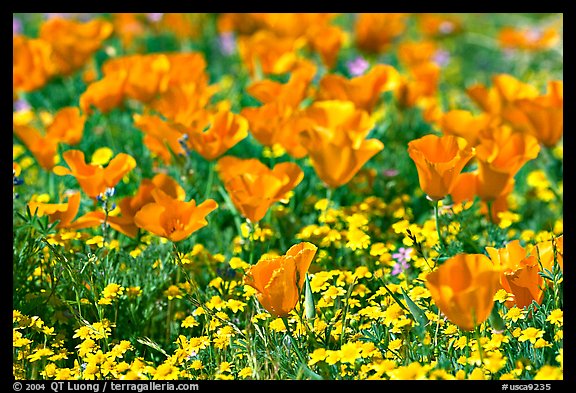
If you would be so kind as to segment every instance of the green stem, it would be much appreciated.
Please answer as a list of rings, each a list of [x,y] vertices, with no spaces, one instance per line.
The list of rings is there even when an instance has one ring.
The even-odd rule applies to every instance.
[[[441,233],[439,221],[439,200],[435,200],[434,203],[435,222],[438,236],[441,245],[443,249],[445,246],[444,240]]]
[[[209,161],[209,170],[207,183],[206,188],[204,194],[204,200],[206,200],[209,196],[212,188],[214,177],[215,168],[213,161]]]

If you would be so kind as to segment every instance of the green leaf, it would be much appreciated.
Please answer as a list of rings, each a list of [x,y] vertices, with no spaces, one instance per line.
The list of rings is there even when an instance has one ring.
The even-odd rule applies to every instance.
[[[403,288],[401,288],[402,293],[405,300],[412,315],[421,327],[423,327],[427,325],[429,321],[425,314],[410,298]]]

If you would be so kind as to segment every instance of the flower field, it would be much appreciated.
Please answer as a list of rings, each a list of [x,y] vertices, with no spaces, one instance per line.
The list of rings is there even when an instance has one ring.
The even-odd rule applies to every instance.
[[[563,380],[563,14],[13,14],[13,377],[20,380],[297,380]]]

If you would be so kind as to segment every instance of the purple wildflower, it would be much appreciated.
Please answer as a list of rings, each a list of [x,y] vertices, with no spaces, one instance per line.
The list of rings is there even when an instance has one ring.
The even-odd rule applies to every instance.
[[[358,76],[363,74],[369,67],[369,63],[363,57],[359,56],[348,62],[347,61],[346,65],[351,76]]]
[[[219,35],[218,42],[220,49],[223,54],[228,56],[233,54],[235,52],[236,48],[236,42],[235,38],[234,33],[230,32],[226,32]]]
[[[13,35],[17,35],[22,33],[22,24],[21,20],[15,17],[13,17]]]
[[[394,265],[391,275],[397,275],[403,272],[411,266],[408,263],[408,261],[411,260],[411,254],[413,250],[412,248],[408,248],[400,247],[397,253],[392,254],[392,258],[393,258],[398,262]]]

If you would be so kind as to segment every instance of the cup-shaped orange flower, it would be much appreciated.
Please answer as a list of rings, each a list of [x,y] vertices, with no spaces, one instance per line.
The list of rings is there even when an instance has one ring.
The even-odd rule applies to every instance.
[[[208,199],[196,206],[196,200],[191,200],[187,202],[172,197],[160,189],[157,188],[151,191],[154,202],[146,204],[138,211],[134,217],[134,221],[137,226],[154,234],[176,242],[186,239],[193,233],[208,224],[205,217],[211,212],[217,208],[218,204],[213,199]]]
[[[548,91],[546,95],[540,96],[533,99],[523,99],[515,101],[510,110],[503,113],[503,117],[507,120],[512,127],[520,131],[527,132],[533,135],[544,145],[548,147],[554,147],[562,137],[563,133],[563,81],[551,81],[548,85]]]
[[[465,330],[472,330],[487,319],[494,305],[493,297],[499,288],[499,272],[493,266],[489,258],[482,254],[458,254],[444,262],[438,269],[430,273],[426,278],[426,285],[429,290],[434,301],[441,311],[449,320]]]
[[[553,239],[540,242],[536,244],[531,254],[536,256],[539,260],[543,268],[548,270],[552,272],[554,267],[554,259],[558,264],[563,272],[563,234]]]
[[[77,145],[81,140],[83,135],[84,125],[86,120],[86,116],[81,114],[78,107],[64,107],[56,113],[53,120],[50,125],[47,126],[47,135],[52,138],[70,145]]]
[[[523,82],[508,74],[497,74],[492,77],[493,87],[487,87],[482,84],[475,84],[467,88],[466,92],[471,99],[484,111],[493,114],[500,114],[505,107],[516,100],[535,98],[539,95],[538,90],[533,86]]]
[[[410,157],[416,165],[421,189],[426,193],[429,198],[433,200],[440,200],[447,196],[452,190],[456,182],[458,176],[468,162],[474,155],[474,148],[469,145],[465,139],[450,135],[438,136],[433,134],[429,134],[408,143],[408,152]]]
[[[308,29],[306,34],[310,47],[315,51],[320,54],[322,61],[327,68],[328,69],[332,69],[336,62],[339,52],[345,41],[345,32],[339,27],[331,25],[318,25],[316,26],[312,26]]]
[[[101,47],[103,43],[112,33],[113,27],[110,22],[100,19],[95,19],[85,22],[80,22],[68,19],[56,17],[49,20],[43,23],[40,28],[40,38],[50,43],[53,49],[53,59],[58,68],[58,73],[62,75],[68,75],[85,65],[91,56]]]
[[[244,277],[244,283],[252,287],[257,290],[256,296],[261,305],[271,314],[277,317],[287,317],[297,304],[305,281],[305,277],[317,250],[316,246],[307,242],[302,242],[291,247],[286,254],[276,258],[260,260],[256,265],[250,267]]]
[[[252,222],[258,222],[263,218],[272,204],[279,201],[286,200],[286,194],[293,189],[302,181],[304,175],[298,164],[286,162],[277,164],[271,169],[256,159],[242,159],[231,156],[225,156],[218,161],[216,168],[232,201],[243,217],[247,218]]]
[[[276,144],[281,146],[286,150],[288,154],[295,158],[303,158],[307,153],[306,149],[303,147],[299,138],[299,133],[302,131],[299,126],[300,122],[299,112],[295,112],[292,108],[279,102],[272,102],[258,107],[247,107],[242,109],[241,114],[249,121],[249,129],[254,138],[263,145],[271,147]]]
[[[476,147],[476,157],[478,164],[478,186],[477,193],[483,200],[488,201],[496,199],[503,193],[511,180],[525,163],[537,157],[540,150],[540,146],[537,139],[533,136],[522,132],[514,132],[510,127],[504,126],[492,128],[490,133],[483,133],[480,137],[480,142]]]
[[[297,56],[296,51],[300,48],[305,45],[305,38],[297,39],[290,37],[281,37],[274,33],[268,30],[261,30],[252,35],[239,37],[238,46],[240,55],[244,64],[252,76],[256,71],[257,67],[260,67],[261,72],[265,74],[282,74],[290,71],[296,62]]]
[[[348,101],[329,100],[316,102],[309,107],[302,113],[303,123],[303,130],[300,134],[300,141],[307,151],[314,169],[317,174],[329,187],[336,188],[348,183],[367,161],[384,148],[383,143],[377,139],[365,139],[374,125],[367,112],[356,108],[352,102]]]
[[[128,75],[126,71],[109,74],[103,78],[88,85],[87,89],[80,95],[79,101],[79,105],[84,113],[89,114],[96,108],[104,114],[115,108],[120,106],[124,99],[125,91],[125,87]]]
[[[354,103],[357,108],[362,109],[368,112],[372,112],[381,96],[382,93],[394,90],[400,82],[400,76],[397,70],[390,65],[378,64],[371,68],[366,74],[349,79],[337,74],[327,74],[321,79],[318,94],[318,100],[333,100],[350,101]]]
[[[206,130],[204,130],[200,127],[190,129],[187,133],[189,137],[189,143],[192,148],[207,160],[212,161],[219,157],[242,140],[248,135],[248,122],[243,116],[227,111],[221,111],[209,117]]]
[[[553,26],[545,29],[531,28],[522,28],[504,27],[499,33],[498,38],[500,46],[506,49],[519,49],[532,51],[545,50],[554,47],[560,40],[560,34]]]
[[[504,248],[497,249],[493,247],[486,247],[489,256],[495,266],[500,272],[500,281],[501,287],[509,293],[513,294],[514,300],[506,303],[507,306],[515,305],[520,308],[528,306],[534,301],[541,305],[543,297],[544,278],[539,274],[540,270],[538,261],[535,255],[530,255],[525,248],[521,246],[519,240],[513,240],[507,244]]]
[[[406,14],[394,13],[363,13],[358,16],[355,26],[355,38],[358,48],[369,53],[381,53],[389,49],[395,39],[403,33],[406,28]]]
[[[170,122],[164,120],[160,117],[155,115],[146,115],[134,114],[133,117],[135,126],[145,134],[143,141],[147,148],[153,153],[159,156],[167,164],[171,162],[172,154],[181,155],[185,155],[186,151],[180,142],[185,134]]]
[[[40,39],[30,39],[24,36],[18,35],[13,37],[13,88],[14,92],[24,91],[25,92],[31,92],[44,86],[47,82],[55,73],[55,67],[51,58],[52,52],[52,46],[47,42]]]
[[[46,135],[42,135],[38,130],[31,126],[26,124],[15,124],[13,129],[14,133],[28,149],[33,155],[40,166],[46,170],[50,171],[56,163],[57,150],[58,146],[58,140],[50,137]]]
[[[60,176],[71,175],[75,177],[83,191],[90,197],[95,198],[102,193],[108,188],[112,188],[129,172],[136,167],[136,160],[131,156],[125,153],[120,153],[113,158],[105,168],[99,165],[90,164],[86,163],[84,153],[79,150],[68,150],[62,154],[64,161],[68,164],[69,169],[62,166],[57,166],[53,168],[54,173]]]
[[[28,205],[31,213],[41,217],[46,215],[49,217],[49,221],[52,223],[58,220],[59,222],[55,228],[67,228],[77,215],[80,205],[81,197],[80,192],[72,192],[67,197],[67,201],[62,203],[53,203],[29,202]]]
[[[465,110],[452,110],[443,114],[439,119],[439,126],[443,134],[458,136],[466,139],[471,146],[476,146],[479,141],[479,136],[482,131],[492,125],[495,120],[489,115],[485,113],[474,115],[469,111]]]

